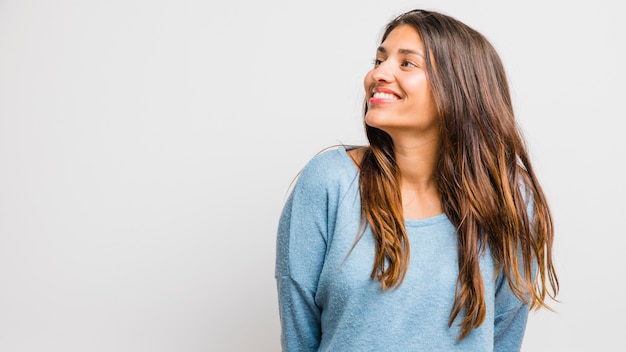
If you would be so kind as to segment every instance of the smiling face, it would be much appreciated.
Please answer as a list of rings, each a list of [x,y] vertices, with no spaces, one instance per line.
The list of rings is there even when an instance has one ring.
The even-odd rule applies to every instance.
[[[409,25],[401,25],[392,30],[377,50],[374,68],[366,74],[364,81],[367,103],[367,111],[365,115],[365,124],[386,131],[393,139],[403,135],[419,137],[424,135],[439,136],[439,120],[435,103],[427,76],[423,43],[417,31]]]

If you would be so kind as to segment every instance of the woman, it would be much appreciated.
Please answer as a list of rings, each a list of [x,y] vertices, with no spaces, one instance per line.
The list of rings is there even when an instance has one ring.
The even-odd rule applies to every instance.
[[[328,150],[313,158],[302,171],[286,203],[279,223],[276,266],[283,350],[292,351],[519,351],[521,346],[529,309],[547,307],[547,298],[556,299],[558,283],[552,259],[553,226],[549,207],[532,167],[514,116],[504,68],[495,50],[482,35],[455,19],[433,11],[415,10],[398,16],[387,25],[371,71],[365,77],[365,127],[369,146],[352,148],[341,147]]]

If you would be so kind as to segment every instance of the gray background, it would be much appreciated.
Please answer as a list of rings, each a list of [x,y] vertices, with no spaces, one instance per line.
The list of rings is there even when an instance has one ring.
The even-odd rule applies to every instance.
[[[395,15],[418,6],[451,14],[485,34],[499,51],[508,71],[517,114],[527,137],[535,166],[552,206],[556,223],[555,258],[562,285],[561,303],[554,305],[556,312],[531,313],[523,351],[614,351],[626,349],[622,282],[624,275],[626,196],[623,173],[626,150],[624,139],[624,23],[614,1],[354,1],[150,1],[146,0],[72,1],[0,0],[0,351],[278,351],[279,327],[273,270],[276,223],[291,180],[310,158],[327,145],[364,142],[361,120],[362,80],[371,63],[384,24]]]

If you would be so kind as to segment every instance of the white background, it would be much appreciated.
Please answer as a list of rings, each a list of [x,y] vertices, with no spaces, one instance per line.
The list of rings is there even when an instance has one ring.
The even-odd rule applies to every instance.
[[[563,288],[555,312],[531,313],[523,351],[625,351],[626,307],[624,303],[626,193],[623,164],[626,159],[624,129],[625,29],[616,1],[356,1],[162,1],[147,0],[71,1],[0,0],[0,351],[190,351],[279,351],[279,327],[274,276],[275,226],[291,180],[305,163],[322,148],[339,143],[365,143],[361,121],[362,79],[370,65],[384,25],[396,14],[417,7],[443,11],[476,28],[492,41],[507,67],[518,118],[525,132],[536,168],[552,206],[556,225],[555,259]]]

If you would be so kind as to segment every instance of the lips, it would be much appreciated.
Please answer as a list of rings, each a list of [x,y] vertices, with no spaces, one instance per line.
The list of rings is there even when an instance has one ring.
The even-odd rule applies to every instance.
[[[394,91],[388,88],[382,87],[375,87],[372,91],[372,95],[370,99],[370,103],[388,103],[396,101],[401,99],[400,95]]]

